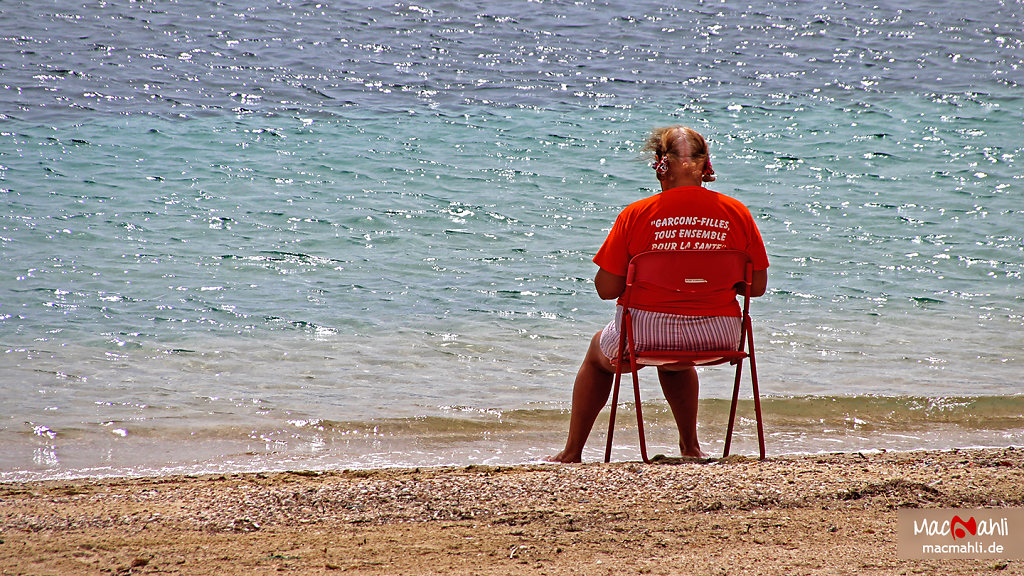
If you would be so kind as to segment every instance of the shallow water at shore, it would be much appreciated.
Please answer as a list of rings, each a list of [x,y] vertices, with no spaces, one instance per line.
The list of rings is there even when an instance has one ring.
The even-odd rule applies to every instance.
[[[245,399],[231,399],[227,408],[213,410],[219,399],[210,398],[208,415],[219,414],[217,426],[200,414],[187,418],[170,408],[139,406],[137,418],[64,429],[59,434],[42,425],[18,438],[6,432],[0,442],[15,448],[0,458],[0,482],[87,476],[150,476],[305,469],[316,470],[444,466],[465,464],[510,465],[541,461],[558,447],[569,421],[565,409],[557,407],[529,407],[512,410],[481,410],[459,405],[443,406],[435,416],[355,418],[350,420],[328,420],[317,417],[324,409],[280,410],[268,404],[245,406]],[[1024,445],[1020,416],[1024,408],[1024,396],[998,397],[856,397],[806,396],[764,398],[763,405],[769,455],[844,452],[935,450],[968,447],[1002,447]],[[653,400],[644,405],[645,426],[650,454],[678,455],[673,419],[663,401]],[[728,398],[704,398],[700,406],[702,447],[711,455],[721,455],[729,406]],[[639,460],[635,413],[625,404],[618,414],[613,455],[616,460]],[[757,454],[756,431],[750,399],[740,402],[733,454]],[[608,419],[601,416],[584,457],[586,461],[601,461]],[[654,390],[644,390],[649,399],[657,394]]]

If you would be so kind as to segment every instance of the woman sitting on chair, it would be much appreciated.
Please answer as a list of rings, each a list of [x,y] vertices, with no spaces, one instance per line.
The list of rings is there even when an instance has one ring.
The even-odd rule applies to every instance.
[[[706,142],[700,134],[688,127],[672,126],[654,129],[645,148],[654,153],[653,166],[663,192],[629,205],[619,214],[611,231],[593,261],[600,267],[595,278],[597,293],[603,299],[615,299],[624,293],[629,262],[634,255],[650,250],[733,249],[746,252],[754,264],[751,297],[762,296],[766,289],[768,261],[764,244],[750,212],[741,202],[703,187],[701,183],[715,181]],[[699,315],[682,314],[671,308],[659,310],[633,310],[633,321],[639,351],[646,349],[692,350],[737,349],[740,337],[740,309],[733,297],[731,302],[701,302]],[[615,370],[613,362],[618,352],[620,318],[623,310],[619,305],[615,319],[593,337],[574,384],[570,426],[565,448],[548,460],[556,462],[580,462],[583,449],[591,430],[611,391]],[[699,386],[696,369],[689,367],[676,369],[659,368],[659,380],[679,430],[682,456],[705,457],[697,437],[697,405]]]

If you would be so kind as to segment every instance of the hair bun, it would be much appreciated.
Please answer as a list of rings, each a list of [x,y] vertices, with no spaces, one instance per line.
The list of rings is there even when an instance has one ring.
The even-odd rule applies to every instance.
[[[712,182],[716,180],[715,173],[709,158],[702,174],[702,182]]]

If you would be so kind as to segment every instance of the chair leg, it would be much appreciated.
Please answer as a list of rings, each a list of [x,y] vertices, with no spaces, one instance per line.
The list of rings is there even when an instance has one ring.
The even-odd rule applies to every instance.
[[[756,378],[756,375],[753,379],[753,390],[755,411],[759,445],[759,456],[762,461],[766,458],[766,452],[762,417],[761,406]]]
[[[634,395],[640,445],[641,455],[643,462],[650,464],[651,462],[647,454],[645,435],[643,421],[638,373],[637,367],[635,365],[633,373]]]
[[[751,376],[752,390],[758,436],[759,457],[762,461],[766,458],[766,453],[762,414],[759,391],[751,321],[748,315],[743,318]],[[738,360],[737,366],[726,439],[722,458],[729,456],[736,412],[742,371],[742,360]]]
[[[742,370],[742,360],[736,360],[737,364],[730,410],[727,432],[723,454],[723,458],[729,456],[731,445],[731,440],[733,433],[739,393]]]
[[[748,330],[748,339],[749,361],[751,374],[752,386],[759,445],[759,455],[761,460],[766,459],[766,454],[761,405],[760,401],[756,365],[753,344],[753,339],[752,332]]]
[[[620,334],[618,348],[618,359],[617,357],[612,401],[610,409],[609,422],[605,455],[605,463],[609,462],[613,443],[614,425],[621,380],[622,366],[622,362],[625,357],[625,352],[627,348],[627,342],[631,336],[627,326],[625,334]],[[631,321],[628,310],[625,315],[624,321]]]
[[[621,376],[621,366],[617,365],[615,377],[609,417],[609,427],[607,435],[607,439],[604,462],[609,462],[612,448],[616,410],[617,407]],[[620,361],[621,363],[621,354]]]

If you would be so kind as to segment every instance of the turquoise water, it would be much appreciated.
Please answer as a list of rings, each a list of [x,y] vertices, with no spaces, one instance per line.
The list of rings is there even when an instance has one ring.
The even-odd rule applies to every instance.
[[[623,8],[603,3],[273,4],[179,2],[164,6],[111,2],[95,6],[41,10],[32,3],[4,3],[0,47],[0,295],[0,478],[323,467],[525,462],[554,452],[563,441],[572,378],[589,338],[613,313],[592,291],[593,255],[621,207],[654,191],[655,183],[639,151],[650,127],[681,121],[707,134],[719,179],[711,187],[745,201],[757,219],[772,259],[768,294],[755,303],[758,357],[772,453],[1024,444],[1021,189],[1024,39],[1020,3],[932,7],[922,1],[887,10],[852,2],[776,3],[760,12],[735,3]],[[706,450],[720,450],[729,376],[725,370],[708,370],[703,379],[702,432]],[[651,374],[644,380],[656,449],[672,453],[672,425]],[[742,422],[738,448],[752,451],[751,424]],[[632,457],[632,435],[619,432],[622,458]]]

